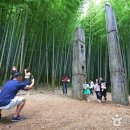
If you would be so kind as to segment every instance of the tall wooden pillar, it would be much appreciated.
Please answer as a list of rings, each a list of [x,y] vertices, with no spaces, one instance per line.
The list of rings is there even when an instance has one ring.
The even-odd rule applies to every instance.
[[[75,30],[73,40],[73,56],[72,71],[72,97],[76,99],[82,100],[83,98],[83,87],[82,87],[84,82],[86,79],[86,58],[85,53],[86,55],[85,40],[85,35],[83,29],[79,27],[78,26]]]
[[[112,100],[115,104],[116,103],[124,105],[128,105],[129,103],[128,96],[127,85],[126,78],[126,74],[123,66],[123,62],[121,52],[119,40],[118,33],[117,25],[115,15],[110,5],[109,4],[105,4],[105,8],[106,24],[106,28],[108,39],[108,44],[109,60],[110,76],[111,80],[112,92]]]

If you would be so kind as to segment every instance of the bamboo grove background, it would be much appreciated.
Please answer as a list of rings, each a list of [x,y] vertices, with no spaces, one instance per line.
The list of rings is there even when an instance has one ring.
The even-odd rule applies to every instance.
[[[88,0],[87,16],[81,18],[82,13],[82,7],[84,3],[84,0],[22,0],[1,0],[0,3],[0,83],[2,86],[2,83],[9,79],[12,66],[16,66],[20,72],[23,72],[24,68],[29,68],[33,74],[36,80],[35,88],[37,88],[39,84],[42,84],[42,87],[46,87],[52,89],[56,87],[61,85],[61,77],[65,72],[71,79],[72,59],[72,47],[73,39],[72,41],[73,32],[76,26],[81,26],[85,30],[86,40],[86,46],[87,76],[87,80],[94,80],[99,77],[103,77],[110,84],[109,66],[109,62],[107,48],[107,40],[105,20],[104,5],[106,1],[110,3],[115,13],[117,19],[119,35],[120,42],[124,64],[125,69],[129,85],[130,87],[130,57],[129,59],[130,51],[130,0],[102,0],[100,5],[95,4],[94,0]]]

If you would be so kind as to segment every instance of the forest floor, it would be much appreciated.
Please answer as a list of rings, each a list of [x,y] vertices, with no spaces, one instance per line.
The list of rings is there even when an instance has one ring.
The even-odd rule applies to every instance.
[[[90,102],[82,101],[75,100],[71,98],[70,93],[72,92],[69,92],[68,96],[62,96],[62,92],[61,91],[57,91],[54,93],[56,94],[45,91],[40,91],[20,92],[19,96],[24,96],[27,100],[26,104],[21,114],[27,117],[27,119],[19,122],[13,123],[10,120],[11,115],[14,111],[15,109],[4,111],[2,112],[3,116],[2,120],[0,123],[0,130],[130,130],[130,105],[126,107],[121,105],[113,104],[111,101],[111,94],[108,94],[108,99],[107,103],[98,103],[96,100],[95,95],[91,96],[91,100]],[[114,125],[114,121],[111,119],[114,118],[115,120],[119,118],[119,122],[117,121]],[[116,119],[116,114],[118,114],[118,116]],[[118,125],[120,126],[115,126]]]

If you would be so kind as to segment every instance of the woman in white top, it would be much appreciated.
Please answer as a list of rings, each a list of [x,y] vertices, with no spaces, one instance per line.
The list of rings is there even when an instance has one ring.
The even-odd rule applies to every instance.
[[[96,92],[97,101],[101,102],[101,94],[100,89],[101,89],[99,84],[99,80],[97,78],[96,81],[94,88],[95,94]]]

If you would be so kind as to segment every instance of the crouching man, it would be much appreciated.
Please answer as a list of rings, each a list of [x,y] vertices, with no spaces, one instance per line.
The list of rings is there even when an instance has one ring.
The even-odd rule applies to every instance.
[[[13,80],[10,80],[8,81],[4,84],[0,93],[0,120],[2,115],[2,113],[1,115],[2,110],[7,110],[12,108],[16,106],[17,106],[16,109],[15,113],[14,114],[11,119],[11,121],[15,122],[16,121],[20,121],[26,118],[23,118],[25,117],[20,116],[20,113],[24,106],[26,101],[23,97],[18,97],[16,96],[19,90],[28,90],[32,89],[32,88],[34,85],[34,79],[31,79],[31,83],[32,84],[28,85],[22,82],[21,81],[22,77],[21,79],[21,74],[18,72],[14,74]]]

